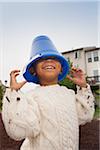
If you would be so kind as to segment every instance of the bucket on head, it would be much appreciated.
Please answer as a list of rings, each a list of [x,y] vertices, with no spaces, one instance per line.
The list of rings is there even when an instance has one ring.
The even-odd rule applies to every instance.
[[[30,71],[30,70],[37,60],[48,57],[56,57],[59,61],[61,64],[62,68],[62,72],[63,73],[59,74],[58,79],[58,81],[60,81],[64,79],[68,73],[69,71],[69,66],[68,62],[63,56],[56,48],[52,42],[48,37],[43,35],[44,36],[39,36],[35,38],[32,44],[32,47],[31,52],[30,59],[26,66],[25,66],[23,75],[25,79],[29,82],[33,82],[34,83],[39,84],[39,80],[37,76],[35,76],[37,75],[33,73],[33,75]]]

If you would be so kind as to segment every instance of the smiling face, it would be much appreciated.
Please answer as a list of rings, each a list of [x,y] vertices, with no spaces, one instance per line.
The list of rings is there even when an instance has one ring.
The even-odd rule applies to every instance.
[[[35,70],[38,77],[40,81],[41,86],[42,85],[46,85],[55,84],[58,82],[58,76],[61,72],[61,65],[59,61],[53,58],[46,58],[48,59],[43,59],[39,60],[36,64],[36,69]]]

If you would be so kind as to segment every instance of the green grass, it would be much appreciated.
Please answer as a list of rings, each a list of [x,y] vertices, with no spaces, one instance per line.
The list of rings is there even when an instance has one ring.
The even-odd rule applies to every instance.
[[[100,95],[95,94],[97,95],[95,95],[96,100],[100,99]]]
[[[94,118],[100,118],[100,108],[98,106],[95,111]]]
[[[96,90],[95,89],[95,93],[99,95],[100,95],[100,89]]]

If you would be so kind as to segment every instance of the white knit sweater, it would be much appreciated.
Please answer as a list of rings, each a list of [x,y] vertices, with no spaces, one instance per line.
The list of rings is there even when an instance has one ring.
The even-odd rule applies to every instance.
[[[16,140],[20,140],[25,138],[25,140],[21,147],[21,150],[78,150],[79,133],[79,125],[84,123],[89,122],[92,120],[94,112],[94,102],[93,104],[94,99],[93,96],[89,87],[80,89],[80,87],[78,87],[76,96],[73,90],[70,90],[63,86],[59,86],[57,83],[57,85],[47,86],[39,86],[34,90],[25,95],[20,91],[16,92],[15,90],[11,91],[11,89],[7,89],[3,100],[3,105],[2,116],[5,127],[7,132],[10,137]]]

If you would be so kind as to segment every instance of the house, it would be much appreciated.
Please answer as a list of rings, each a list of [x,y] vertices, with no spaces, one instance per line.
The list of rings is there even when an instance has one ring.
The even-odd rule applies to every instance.
[[[66,59],[70,59],[71,62],[73,62],[73,66],[81,68],[83,70],[84,70],[85,73],[87,77],[88,82],[92,85],[96,85],[100,84],[100,48],[94,47],[85,47],[83,48],[75,49],[68,51],[62,53],[63,55]]]

